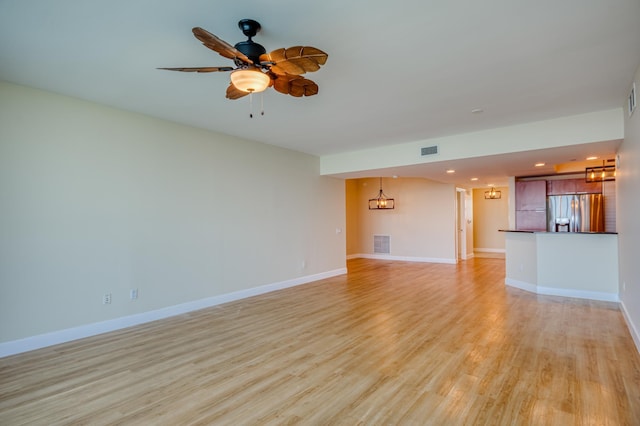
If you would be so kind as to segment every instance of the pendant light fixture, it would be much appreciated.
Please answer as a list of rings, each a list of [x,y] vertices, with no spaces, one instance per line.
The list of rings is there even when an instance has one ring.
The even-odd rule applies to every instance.
[[[380,187],[379,192],[377,198],[369,199],[368,206],[369,210],[394,209],[395,203],[393,198],[388,198],[384,193],[382,187],[382,177],[380,177]]]
[[[501,197],[501,191],[498,191],[494,188],[496,187],[490,187],[492,188],[488,191],[485,191],[484,196],[485,199],[500,199]]]
[[[602,166],[590,167],[585,168],[585,181],[588,183],[592,182],[615,181],[616,175],[616,169],[615,165],[606,165],[604,160]]]

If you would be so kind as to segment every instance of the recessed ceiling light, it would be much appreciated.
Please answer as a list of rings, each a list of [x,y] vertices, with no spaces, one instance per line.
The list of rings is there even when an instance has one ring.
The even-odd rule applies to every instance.
[[[591,161],[591,160],[595,160],[599,158],[598,156],[589,156],[591,157],[587,157],[586,160]]]
[[[546,165],[544,162],[538,162],[540,163],[536,163],[535,166],[536,167],[542,167]]]
[[[469,180],[473,181],[478,181],[478,178],[476,177],[474,177]]]
[[[488,187],[492,187],[496,186],[492,183],[487,184]]]
[[[445,173],[451,174],[455,173],[455,170],[454,169],[450,169],[445,171],[447,172]]]
[[[482,113],[484,110],[481,108],[475,108],[471,110],[472,113],[477,114]]]

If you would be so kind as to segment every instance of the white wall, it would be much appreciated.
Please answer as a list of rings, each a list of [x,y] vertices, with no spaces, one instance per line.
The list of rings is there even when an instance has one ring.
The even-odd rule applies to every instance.
[[[515,285],[534,292],[538,281],[538,251],[536,234],[529,232],[510,232],[505,234],[506,258],[505,264],[506,274],[506,282],[511,285]]]
[[[536,293],[599,300],[618,301],[618,236],[613,234],[524,232],[505,232],[506,250],[506,273],[505,284]]]
[[[617,236],[608,234],[554,233],[541,232],[533,235],[537,236],[537,260],[538,264],[537,285],[544,288],[553,288],[586,293],[600,294],[615,301],[618,297],[618,257]]]
[[[619,234],[619,259],[620,297],[627,321],[630,325],[637,346],[640,351],[640,264],[639,260],[640,245],[640,105],[629,118],[625,102],[625,138],[619,149],[620,163],[616,178],[617,198],[617,230]],[[640,67],[635,73],[636,97],[636,103],[640,102]]]
[[[28,88],[0,83],[0,343],[165,308],[175,305],[303,277],[343,270],[345,266],[345,238],[337,229],[345,228],[344,181],[320,176],[317,157],[221,135]],[[139,300],[129,301],[129,289],[139,288]],[[112,293],[112,305],[102,305],[102,294]]]
[[[385,146],[325,156],[321,156],[321,174],[331,175],[376,169],[493,155],[596,142],[622,139],[624,132],[621,108],[603,111],[475,132],[394,145]],[[434,145],[438,145],[438,155],[428,156],[420,156],[420,148]]]
[[[395,199],[396,206],[394,210],[368,211],[368,199],[377,197],[379,189],[379,178],[370,178],[347,181],[347,217],[351,218],[347,229],[349,245],[348,254],[352,256],[357,255],[373,255],[373,235],[389,235],[391,239],[391,254],[379,257],[411,260],[452,263],[456,262],[456,230],[455,216],[456,191],[454,185],[437,183],[426,179],[410,178],[384,178],[383,189],[386,195]]]

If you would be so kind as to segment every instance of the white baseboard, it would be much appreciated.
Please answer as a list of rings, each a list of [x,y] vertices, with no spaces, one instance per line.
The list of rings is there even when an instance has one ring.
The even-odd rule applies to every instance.
[[[505,284],[507,285],[537,294],[567,297],[602,301],[619,302],[618,293],[610,293],[578,290],[549,287],[544,287],[529,283],[516,280],[509,278],[505,278]]]
[[[457,264],[456,259],[436,258],[411,257],[409,256],[395,256],[384,254],[355,254],[347,256],[347,259],[363,258],[370,259],[384,260],[403,261],[413,262],[434,263],[438,263]]]
[[[640,334],[637,328],[631,319],[631,318],[623,301],[621,301],[620,305],[623,316],[626,322],[631,335],[637,349],[640,354]]]
[[[334,270],[270,284],[194,301],[146,312],[66,329],[29,337],[17,340],[0,343],[0,358],[71,341],[122,329],[141,324],[178,315],[270,292],[309,283],[347,273],[346,267]]]
[[[485,248],[474,248],[474,252],[485,253],[506,253],[506,251],[505,249]]]
[[[505,278],[505,284],[511,287],[517,288],[523,290],[533,293],[537,293],[537,285],[522,281],[511,279],[513,278]]]
[[[538,294],[576,298],[614,302],[619,302],[618,293],[610,293],[590,291],[563,289],[548,287],[542,287],[538,286]]]

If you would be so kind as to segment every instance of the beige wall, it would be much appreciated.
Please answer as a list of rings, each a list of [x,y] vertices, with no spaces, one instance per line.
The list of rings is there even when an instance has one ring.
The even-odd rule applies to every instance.
[[[504,234],[498,231],[501,229],[509,229],[509,187],[497,187],[496,190],[501,191],[501,199],[484,199],[484,193],[489,189],[473,189],[473,208],[474,226],[473,230],[474,242],[474,251],[502,252],[505,248],[505,241]]]
[[[353,255],[360,252],[359,241],[360,241],[359,222],[360,211],[359,204],[360,200],[359,195],[359,181],[354,179],[345,180],[345,188],[346,224],[346,252],[347,256]]]
[[[455,249],[455,216],[456,191],[454,185],[438,183],[424,179],[413,178],[383,179],[383,188],[386,195],[395,199],[396,205],[395,210],[372,211],[368,210],[368,199],[376,197],[379,190],[379,178],[348,180],[346,184],[347,200],[347,254],[352,256],[357,255],[373,255],[373,235],[389,235],[391,239],[391,252],[388,258],[404,258],[408,260],[416,260],[440,262],[455,262],[456,256]]]
[[[345,204],[344,181],[319,175],[319,158],[209,132],[28,88],[0,83],[0,342],[156,310],[178,304],[345,268]],[[129,301],[129,289],[139,288],[139,300]],[[102,305],[102,294],[112,293],[112,305]]]
[[[617,216],[616,224],[619,235],[619,265],[620,297],[627,320],[631,325],[636,345],[640,351],[640,262],[638,262],[640,250],[640,91],[640,67],[636,72],[634,80],[636,87],[636,103],[639,105],[632,116],[628,117],[625,98],[625,138],[619,149],[620,166],[617,172],[616,184]]]

